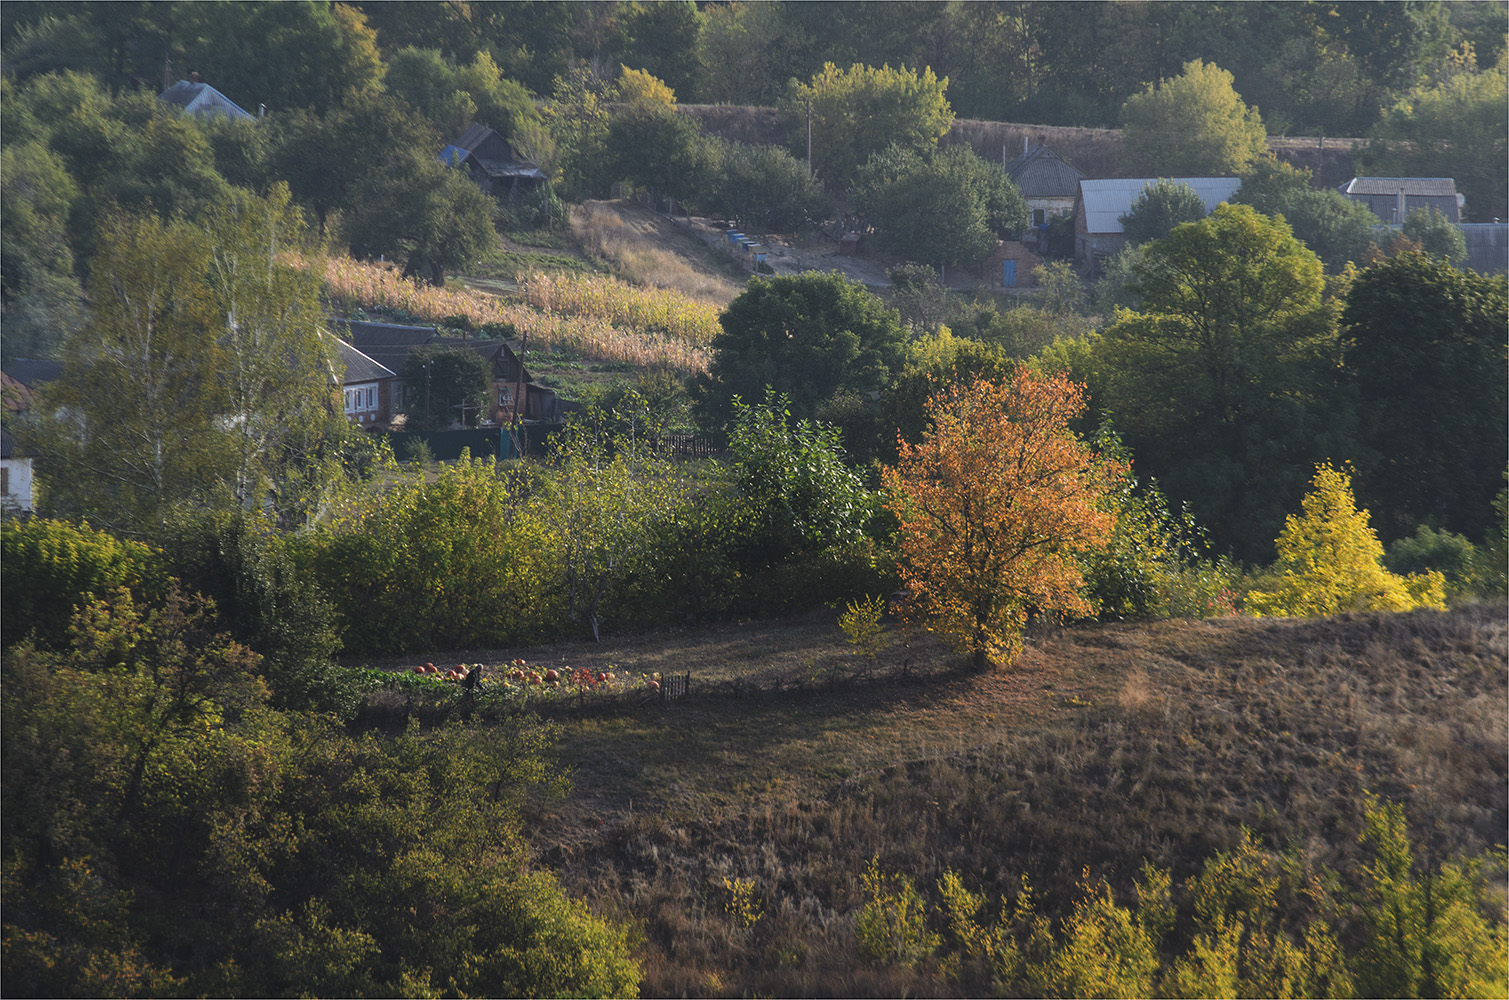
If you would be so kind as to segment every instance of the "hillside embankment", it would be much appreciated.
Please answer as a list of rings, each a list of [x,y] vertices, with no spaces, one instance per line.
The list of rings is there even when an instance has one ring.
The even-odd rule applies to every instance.
[[[1062,158],[1090,177],[1136,176],[1136,172],[1125,156],[1121,130],[956,119],[942,141],[946,144],[968,143],[979,155],[993,162],[1018,156],[1026,144],[1047,144]],[[1353,138],[1269,136],[1269,149],[1281,160],[1312,171],[1316,186],[1336,187],[1355,176],[1351,145],[1362,140]],[[707,133],[752,144],[784,144],[789,141],[775,108],[719,105],[680,105],[682,112],[696,118]]]

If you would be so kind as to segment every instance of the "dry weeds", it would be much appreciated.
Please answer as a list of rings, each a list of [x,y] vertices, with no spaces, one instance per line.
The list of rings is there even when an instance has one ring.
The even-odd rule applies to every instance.
[[[537,853],[575,893],[644,927],[645,995],[896,995],[958,992],[932,968],[876,970],[858,961],[852,930],[862,868],[873,854],[930,893],[945,868],[998,898],[1029,873],[1049,913],[1067,907],[1084,868],[1124,892],[1144,859],[1169,868],[1180,881],[1250,828],[1271,847],[1298,849],[1335,870],[1356,871],[1364,796],[1368,791],[1405,806],[1413,839],[1434,857],[1479,852],[1505,839],[1509,732],[1509,633],[1503,608],[1471,607],[1445,613],[1371,614],[1307,621],[1237,619],[1078,626],[1038,635],[1012,670],[984,675],[963,671],[949,654],[925,642],[887,652],[891,667],[910,655],[907,672],[860,679],[832,614],[790,622],[743,624],[607,643],[488,653],[625,670],[692,672],[692,697],[604,718],[560,715],[562,764],[575,771],[575,793],[534,818]],[[749,879],[765,916],[752,928],[739,925],[721,902],[725,879]]]
[[[721,307],[727,305],[742,289],[742,284],[730,279],[708,261],[697,267],[689,256],[667,247],[668,235],[658,219],[647,223],[642,213],[623,204],[590,201],[571,208],[570,225],[572,235],[584,249],[609,261],[617,274],[632,283],[669,290]],[[698,257],[706,257],[705,248],[698,244],[691,248]]]

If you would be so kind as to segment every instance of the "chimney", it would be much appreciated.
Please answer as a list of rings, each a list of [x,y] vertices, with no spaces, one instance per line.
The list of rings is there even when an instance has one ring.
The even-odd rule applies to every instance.
[[[1029,138],[1025,133],[1023,136],[1023,156],[1029,151]]]
[[[197,71],[192,71],[189,76],[189,82],[197,84],[202,82],[201,74]]]

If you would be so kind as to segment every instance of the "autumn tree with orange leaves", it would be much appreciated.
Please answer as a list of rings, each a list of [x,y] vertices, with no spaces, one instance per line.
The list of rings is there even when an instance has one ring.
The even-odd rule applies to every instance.
[[[900,521],[900,573],[912,597],[911,606],[973,659],[977,668],[1010,662],[1019,650],[1028,612],[1092,614],[1075,555],[1106,544],[1116,521],[1104,498],[1127,471],[1126,464],[1100,456],[1068,427],[1085,408],[1084,390],[1063,375],[1045,376],[1022,370],[1008,383],[982,379],[944,392],[929,401],[930,428],[918,445],[901,442],[898,462],[884,471],[890,506]]]

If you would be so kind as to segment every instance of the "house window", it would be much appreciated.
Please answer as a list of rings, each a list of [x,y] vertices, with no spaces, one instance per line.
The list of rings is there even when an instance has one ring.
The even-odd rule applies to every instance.
[[[9,479],[9,468],[0,468],[0,494],[7,495],[11,494]]]
[[[344,393],[345,399],[345,411],[348,413],[354,412],[354,409],[353,390],[346,389]]]
[[[498,393],[498,407],[505,408],[512,406],[513,396],[511,388],[506,386],[500,386]]]
[[[376,410],[376,386],[369,386],[366,390],[366,409],[371,410]]]
[[[1045,210],[1041,209],[1034,209],[1032,213],[1032,223],[1034,227],[1041,227],[1045,221]]]

